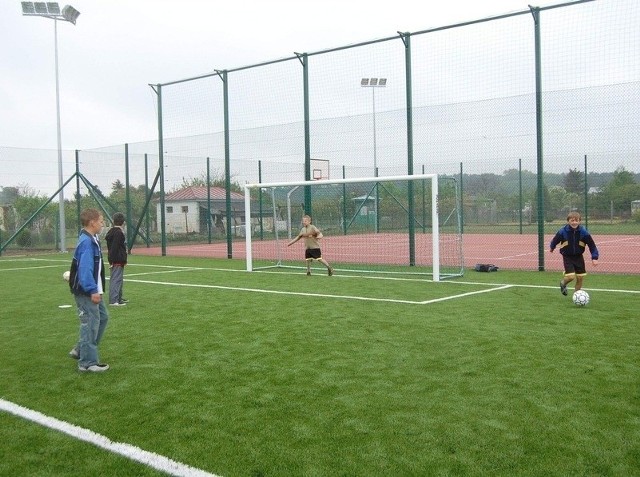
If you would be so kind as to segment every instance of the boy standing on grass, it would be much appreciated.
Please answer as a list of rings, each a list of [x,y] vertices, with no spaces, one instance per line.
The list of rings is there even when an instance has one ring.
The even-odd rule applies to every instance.
[[[599,257],[599,253],[595,243],[592,237],[585,227],[580,224],[581,220],[581,215],[577,212],[570,212],[567,217],[567,224],[559,230],[551,241],[550,246],[550,252],[554,252],[557,245],[563,258],[564,276],[560,283],[560,290],[563,295],[567,296],[567,285],[576,278],[575,290],[581,290],[586,270],[585,262],[583,254],[587,245],[589,248],[593,265],[597,266]]]
[[[125,267],[127,263],[127,249],[126,238],[123,229],[125,218],[122,213],[118,212],[112,216],[113,226],[105,235],[108,251],[108,259],[110,270],[109,304],[113,306],[123,306],[127,304],[128,300],[122,297],[123,275]]]
[[[333,269],[325,259],[323,259],[318,239],[322,239],[323,235],[317,227],[311,223],[311,217],[308,215],[303,215],[302,222],[303,227],[297,237],[290,241],[287,245],[288,247],[304,237],[305,249],[305,256],[307,271],[307,276],[311,275],[311,262],[314,260],[321,262],[327,269],[329,277],[333,275]]]
[[[98,235],[102,231],[104,224],[103,217],[97,209],[87,209],[81,212],[80,218],[83,229],[80,233],[72,261],[70,272],[69,286],[75,298],[80,322],[79,339],[75,347],[69,352],[69,356],[78,360],[78,370],[82,372],[103,372],[109,369],[109,364],[99,363],[98,348],[109,318],[102,296],[105,288],[105,270]]]

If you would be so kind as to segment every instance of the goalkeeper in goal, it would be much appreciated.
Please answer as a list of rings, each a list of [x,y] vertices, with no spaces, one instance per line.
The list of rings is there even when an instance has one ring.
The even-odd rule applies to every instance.
[[[305,257],[307,272],[306,271],[307,276],[311,275],[311,264],[313,260],[316,260],[323,264],[326,268],[329,276],[333,276],[333,270],[327,261],[323,258],[318,240],[324,236],[317,227],[311,223],[312,221],[310,215],[304,215],[302,219],[302,224],[303,226],[299,234],[286,245],[289,246],[304,238],[305,248]]]

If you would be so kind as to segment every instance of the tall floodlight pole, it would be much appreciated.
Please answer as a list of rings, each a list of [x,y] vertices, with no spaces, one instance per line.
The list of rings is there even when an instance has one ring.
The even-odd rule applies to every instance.
[[[21,2],[23,16],[37,16],[54,20],[54,41],[55,63],[56,116],[57,122],[57,142],[59,193],[59,247],[61,252],[66,252],[66,228],[64,206],[62,155],[59,85],[58,47],[57,28],[57,21],[59,20],[75,24],[80,13],[72,7],[68,5],[61,10],[58,3],[54,2],[26,2]]]
[[[377,137],[376,118],[375,95],[376,88],[381,87],[386,87],[387,79],[385,78],[361,78],[361,87],[366,87],[371,88],[372,94],[372,106],[373,128],[373,153],[374,177],[378,177],[377,154]],[[376,233],[379,232],[379,224],[378,203],[379,199],[378,194],[378,186],[376,182],[375,191],[374,213],[375,215],[375,229]]]

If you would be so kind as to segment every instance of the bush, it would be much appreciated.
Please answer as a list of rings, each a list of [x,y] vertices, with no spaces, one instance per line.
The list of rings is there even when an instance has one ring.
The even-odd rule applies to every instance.
[[[50,228],[43,230],[40,234],[40,239],[43,244],[55,244],[56,236],[56,234],[54,230]]]
[[[32,235],[30,230],[25,228],[19,234],[16,240],[17,244],[21,247],[24,248],[28,248],[32,246]]]

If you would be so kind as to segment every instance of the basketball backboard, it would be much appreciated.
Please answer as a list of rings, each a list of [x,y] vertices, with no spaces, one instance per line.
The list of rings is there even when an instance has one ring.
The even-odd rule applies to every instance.
[[[311,180],[327,180],[330,178],[329,171],[329,160],[321,159],[310,159],[311,173]]]

